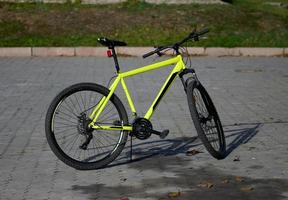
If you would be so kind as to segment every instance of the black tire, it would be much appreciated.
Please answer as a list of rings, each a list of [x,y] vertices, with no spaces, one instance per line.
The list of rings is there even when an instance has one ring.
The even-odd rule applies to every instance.
[[[226,145],[225,138],[222,126],[218,114],[214,105],[209,95],[204,87],[198,81],[192,80],[187,85],[187,97],[190,113],[199,137],[210,154],[217,159],[222,159],[226,157]]]
[[[79,170],[89,170],[102,168],[113,161],[121,152],[126,144],[128,133],[127,131],[103,131],[89,130],[93,137],[90,141],[86,150],[79,147],[87,140],[87,134],[83,134],[81,127],[88,124],[89,120],[88,116],[90,115],[93,109],[99,102],[102,97],[109,95],[109,90],[103,86],[91,83],[80,83],[71,86],[65,89],[56,96],[52,102],[47,112],[45,123],[46,138],[51,149],[60,160],[72,167]],[[101,121],[101,123],[107,123],[111,124],[120,123],[124,125],[128,125],[128,119],[126,111],[120,99],[114,94],[113,94],[103,112],[97,121]],[[111,115],[115,113],[115,117]],[[113,140],[113,144],[109,143]],[[80,117],[83,121],[80,122]],[[83,123],[83,126],[78,125]]]

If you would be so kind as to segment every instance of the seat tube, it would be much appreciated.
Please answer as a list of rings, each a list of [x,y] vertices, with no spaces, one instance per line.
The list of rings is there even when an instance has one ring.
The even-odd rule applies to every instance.
[[[116,52],[114,47],[109,48],[112,50],[113,57],[115,65],[115,67],[118,74],[120,70],[120,69],[118,60]]]
[[[118,83],[119,83],[121,78],[118,76],[114,82],[109,89],[110,89],[110,91],[108,95],[108,96],[101,100],[101,106],[99,108],[97,107],[98,110],[93,111],[93,114],[91,115],[95,115],[93,117],[93,123],[95,123],[101,114],[111,97],[115,91],[117,87]]]
[[[136,111],[135,106],[131,97],[127,86],[124,80],[124,78],[122,78],[121,81],[122,86],[124,91],[129,105],[132,113],[135,115],[136,115]]]

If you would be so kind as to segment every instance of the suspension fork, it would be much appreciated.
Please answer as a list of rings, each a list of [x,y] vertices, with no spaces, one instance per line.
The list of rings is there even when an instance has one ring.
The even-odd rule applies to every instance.
[[[194,69],[190,68],[187,68],[185,69],[181,72],[179,74],[180,79],[184,88],[185,93],[187,93],[187,86],[190,80],[192,80],[192,79],[197,81],[198,83],[198,80]],[[192,74],[192,77],[189,77],[185,80],[183,76],[187,74]]]

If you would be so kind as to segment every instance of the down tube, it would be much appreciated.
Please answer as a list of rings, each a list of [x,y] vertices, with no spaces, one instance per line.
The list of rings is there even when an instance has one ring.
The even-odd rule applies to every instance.
[[[162,87],[159,93],[155,99],[151,106],[145,115],[144,118],[149,119],[152,117],[153,113],[157,107],[160,102],[162,98],[165,94],[169,88],[171,84],[174,80],[177,75],[178,75],[179,71],[177,70],[173,70]]]

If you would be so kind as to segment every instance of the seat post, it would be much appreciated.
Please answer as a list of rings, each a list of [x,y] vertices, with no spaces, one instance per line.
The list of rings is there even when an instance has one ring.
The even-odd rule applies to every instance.
[[[108,48],[112,50],[112,55],[115,63],[115,67],[118,74],[120,70],[120,69],[117,56],[114,46],[111,46]]]

